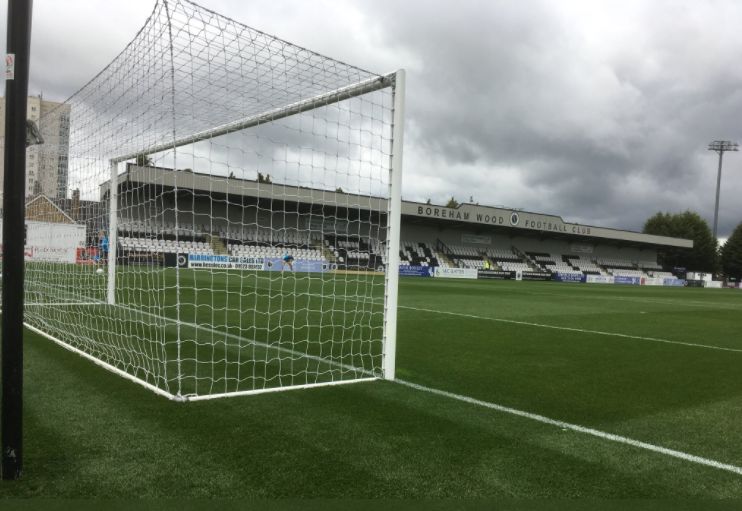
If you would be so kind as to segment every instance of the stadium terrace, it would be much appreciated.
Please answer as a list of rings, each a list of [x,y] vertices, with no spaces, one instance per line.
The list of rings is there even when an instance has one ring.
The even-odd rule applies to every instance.
[[[377,226],[386,225],[387,198],[277,183],[212,175],[130,163],[118,179],[118,194],[127,201],[121,208],[120,231],[123,261],[149,260],[143,255],[157,253],[156,261],[176,261],[165,253],[191,254],[191,260],[201,267],[210,256],[216,265],[219,257],[248,255],[277,258],[283,249],[302,250],[301,257],[318,261],[327,269],[382,272],[388,261],[383,249],[385,231]],[[673,273],[657,264],[656,251],[664,247],[691,248],[693,241],[567,222],[558,216],[475,204],[462,204],[455,209],[402,200],[402,238],[400,253],[402,266],[471,269],[479,271],[479,275],[534,278],[568,280],[586,280],[592,274],[599,283],[609,277],[654,278],[674,278]],[[148,234],[141,232],[142,216],[154,199],[162,206],[161,225]],[[181,197],[177,233],[175,226],[175,189]],[[100,188],[101,200],[106,202],[111,183],[103,182]],[[374,230],[380,241],[375,244],[368,233]]]

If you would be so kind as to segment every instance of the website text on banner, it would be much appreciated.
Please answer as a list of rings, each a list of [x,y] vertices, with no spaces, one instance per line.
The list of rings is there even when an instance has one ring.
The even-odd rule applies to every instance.
[[[473,279],[477,279],[477,270],[469,268],[449,268],[435,267],[435,277],[442,278],[450,278]]]
[[[432,277],[434,274],[434,267],[424,266],[400,265],[399,268],[399,275],[402,276]]]
[[[288,268],[283,262],[281,258],[271,258],[239,256],[217,255],[188,254],[187,268],[200,269],[234,269],[245,270],[278,271],[311,272],[316,273],[328,271],[330,269],[328,263],[321,261],[297,259],[292,262],[292,267]]]
[[[560,273],[558,272],[553,274],[552,278],[556,281],[561,282],[585,282],[585,276],[581,274],[573,273]]]

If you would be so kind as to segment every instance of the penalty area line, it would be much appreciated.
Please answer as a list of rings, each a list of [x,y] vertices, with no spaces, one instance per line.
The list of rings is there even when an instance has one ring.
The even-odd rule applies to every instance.
[[[540,415],[481,400],[467,396],[429,387],[396,378],[395,383],[420,391],[493,410],[499,412],[516,416],[579,433],[588,435],[605,440],[649,451],[682,460],[688,462],[730,472],[742,476],[742,467],[668,448],[622,436],[554,419]]]
[[[449,315],[496,322],[558,330],[597,335],[615,337],[645,341],[714,350],[742,353],[742,349],[733,348],[680,341],[658,338],[632,335],[619,333],[560,326],[515,320],[489,317],[463,313],[399,305],[399,308],[432,313]]]

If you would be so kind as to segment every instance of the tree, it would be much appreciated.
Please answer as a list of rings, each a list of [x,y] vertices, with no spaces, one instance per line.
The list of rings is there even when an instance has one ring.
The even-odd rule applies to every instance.
[[[742,280],[742,222],[735,229],[721,250],[721,264],[724,274],[728,277],[734,278],[738,281]]]
[[[148,167],[153,166],[153,162],[152,159],[147,155],[145,154],[141,154],[136,156],[136,165],[142,167]]]
[[[445,207],[450,208],[458,208],[459,204],[453,196],[452,196],[447,203]]]
[[[271,184],[272,182],[269,174],[263,175],[262,173],[258,172],[258,183],[260,183]]]
[[[643,230],[645,234],[659,235],[693,240],[693,249],[674,248],[670,247],[658,250],[659,263],[667,267],[683,267],[691,271],[698,271],[713,272],[717,270],[718,262],[718,242],[713,237],[711,230],[706,222],[697,213],[690,211],[675,214],[659,212],[646,221]]]
[[[336,193],[344,193],[343,189],[341,188],[343,187],[339,187],[335,189]]]
[[[426,199],[426,204],[429,205],[433,204],[432,203],[432,200],[429,198]]]

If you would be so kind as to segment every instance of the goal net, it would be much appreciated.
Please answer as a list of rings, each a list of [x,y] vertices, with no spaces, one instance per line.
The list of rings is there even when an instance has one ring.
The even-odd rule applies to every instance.
[[[185,0],[159,0],[139,33],[111,63],[66,102],[41,118],[40,127],[45,142],[38,152],[49,168],[57,167],[58,195],[35,194],[27,205],[26,326],[101,365],[172,399],[192,400],[394,377],[404,73],[379,75],[324,56],[253,29]]]

